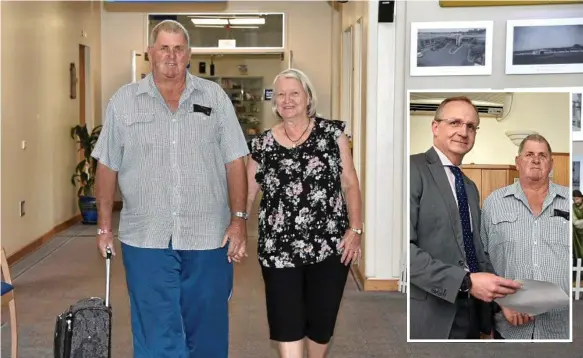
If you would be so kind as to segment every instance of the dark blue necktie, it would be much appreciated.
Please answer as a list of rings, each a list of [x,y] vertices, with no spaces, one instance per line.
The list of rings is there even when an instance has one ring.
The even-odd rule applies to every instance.
[[[470,219],[468,200],[463,180],[463,176],[460,168],[455,166],[449,166],[455,177],[455,187],[458,204],[458,208],[462,227],[464,247],[466,254],[466,258],[470,272],[478,272],[478,262],[476,257],[475,248],[473,241],[473,236],[471,228]]]

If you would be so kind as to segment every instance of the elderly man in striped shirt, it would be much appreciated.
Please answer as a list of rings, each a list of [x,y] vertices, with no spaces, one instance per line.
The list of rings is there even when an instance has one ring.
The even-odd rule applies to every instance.
[[[248,153],[248,147],[230,99],[223,89],[216,83],[190,75],[187,69],[191,54],[188,32],[177,21],[162,21],[152,31],[148,52],[152,70],[144,79],[121,87],[108,102],[103,129],[92,155],[99,160],[96,185],[99,213],[97,242],[100,252],[105,255],[106,247],[113,248],[112,221],[112,207],[117,181],[123,198],[119,232],[130,300],[134,351],[134,358],[226,358],[228,354],[228,301],[232,292],[233,274],[232,261],[240,261],[245,254],[247,213],[245,213],[247,188],[244,158]]]
[[[570,291],[571,263],[568,213],[570,208],[569,188],[550,181],[549,176],[553,166],[551,145],[543,136],[537,134],[528,136],[520,143],[518,155],[515,160],[520,179],[515,183],[495,191],[486,198],[482,207],[481,236],[485,250],[489,253],[492,264],[497,274],[514,280],[529,279],[551,282],[558,285],[569,295]],[[569,306],[531,317],[504,307],[495,307],[495,337],[501,339],[544,340],[569,339]]]

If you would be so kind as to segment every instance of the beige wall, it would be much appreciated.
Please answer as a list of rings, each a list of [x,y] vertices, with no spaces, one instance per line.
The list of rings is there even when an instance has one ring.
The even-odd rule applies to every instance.
[[[100,118],[101,111],[100,72],[100,2],[77,2],[55,1],[33,2],[23,1],[3,2],[1,14],[1,39],[2,105],[1,148],[2,157],[1,186],[2,195],[1,202],[1,238],[8,255],[24,247],[51,230],[57,225],[75,216],[78,211],[76,200],[76,191],[69,181],[76,164],[77,155],[74,141],[70,137],[70,128],[79,122],[79,101],[69,99],[69,63],[74,62],[79,70],[79,43],[91,47],[91,56],[95,118]],[[19,217],[18,203],[21,199],[26,201],[26,216]],[[28,147],[23,151],[20,144],[25,139]],[[87,37],[81,37],[82,30],[86,32]]]
[[[332,46],[331,42],[332,16],[333,9],[325,1],[268,1],[235,1],[227,3],[227,8],[221,11],[235,12],[270,11],[286,13],[287,28],[286,51],[293,51],[294,67],[306,72],[314,84],[319,100],[318,111],[325,117],[331,117],[332,107],[331,82],[332,78]],[[102,37],[108,40],[103,42],[102,60],[103,66],[102,106],[104,108],[108,100],[119,87],[131,80],[131,50],[142,52],[146,49],[147,12],[192,12],[205,11],[203,6],[194,8],[183,4],[167,4],[162,8],[154,4],[117,7],[109,7],[102,13]]]
[[[553,152],[570,153],[570,143],[568,139],[571,131],[570,112],[570,93],[530,93],[514,93],[510,110],[507,117],[499,122],[493,117],[482,117],[474,148],[464,157],[463,164],[501,164],[514,165],[514,161],[518,148],[506,135],[504,131],[526,129],[536,131],[547,139],[551,145]],[[431,128],[432,116],[428,115],[411,115],[410,122],[411,154],[425,152],[433,143]]]

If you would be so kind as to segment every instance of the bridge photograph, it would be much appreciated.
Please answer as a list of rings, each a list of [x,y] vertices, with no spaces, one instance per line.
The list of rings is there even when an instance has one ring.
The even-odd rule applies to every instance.
[[[562,19],[560,20],[538,20],[539,24],[534,21],[517,20],[525,23],[509,23],[508,27],[507,50],[507,73],[572,73],[583,72],[583,19]],[[556,21],[566,22],[568,23],[551,23]]]
[[[425,23],[413,23],[411,30],[411,62],[412,72],[424,73],[422,75],[448,75],[488,74],[490,68],[492,31],[488,22],[473,22],[469,23],[443,22],[432,25]]]
[[[486,29],[428,29],[419,31],[417,45],[418,50],[417,61],[417,66],[422,67],[451,66],[484,66],[485,62],[485,49]]]

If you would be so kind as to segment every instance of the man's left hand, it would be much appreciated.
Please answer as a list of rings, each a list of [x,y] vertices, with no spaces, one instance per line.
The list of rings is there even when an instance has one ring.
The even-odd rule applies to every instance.
[[[240,263],[243,258],[247,256],[246,249],[247,239],[246,220],[239,218],[233,218],[231,222],[226,231],[223,242],[221,246],[222,248],[229,242],[229,247],[227,255],[228,259],[231,264],[232,261]]]
[[[494,334],[493,330],[490,334],[486,334],[482,332],[480,332],[480,339],[494,339]]]

